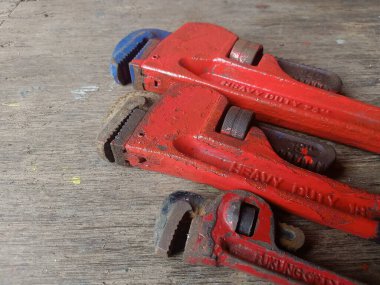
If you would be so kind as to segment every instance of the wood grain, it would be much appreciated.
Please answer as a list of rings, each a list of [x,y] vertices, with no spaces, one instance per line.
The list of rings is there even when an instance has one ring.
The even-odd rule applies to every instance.
[[[187,190],[203,193],[207,197],[214,197],[219,192],[209,187],[158,174],[113,166],[101,160],[96,153],[95,138],[108,108],[127,90],[114,84],[108,73],[108,65],[113,46],[126,34],[136,29],[151,27],[173,30],[188,21],[205,21],[223,25],[244,38],[265,44],[266,51],[285,58],[329,69],[339,74],[344,82],[344,94],[380,107],[379,84],[380,64],[380,6],[377,1],[248,1],[128,1],[120,0],[100,1],[81,0],[75,1],[0,1],[0,133],[2,144],[0,155],[0,274],[0,284],[265,284],[269,283],[226,269],[183,265],[180,255],[167,261],[153,255],[152,239],[155,218],[164,197],[175,190]],[[294,223],[304,229],[307,239],[307,246],[299,255],[306,259],[368,284],[380,284],[380,247],[376,244],[284,214],[283,219]],[[380,192],[380,156],[336,144],[339,160],[343,168],[340,180],[373,192]]]

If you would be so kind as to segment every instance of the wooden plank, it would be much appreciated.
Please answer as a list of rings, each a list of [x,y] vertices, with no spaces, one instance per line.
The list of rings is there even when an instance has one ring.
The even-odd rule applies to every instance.
[[[1,112],[0,135],[2,140],[0,172],[2,176],[0,183],[0,284],[7,284],[201,284],[265,284],[269,283],[226,269],[183,265],[179,256],[167,261],[153,255],[152,239],[155,218],[164,197],[175,190],[191,190],[213,198],[219,192],[209,187],[166,176],[113,166],[101,160],[97,155],[94,142],[103,117],[116,99],[125,93],[126,89],[116,86],[108,74],[108,62],[115,43],[126,34],[136,29],[150,26],[173,31],[186,21],[207,21],[225,26],[245,38],[265,44],[266,50],[278,56],[330,69],[338,73],[345,83],[344,92],[348,96],[379,106],[380,8],[377,1],[286,1],[278,2],[234,1],[126,1],[122,0],[98,1],[0,1],[0,106]],[[283,219],[294,223],[305,231],[308,242],[300,256],[345,275],[374,285],[380,281],[380,249],[376,244],[287,215]],[[380,165],[379,156],[336,144],[339,161],[344,168],[339,180],[376,192],[380,192]]]

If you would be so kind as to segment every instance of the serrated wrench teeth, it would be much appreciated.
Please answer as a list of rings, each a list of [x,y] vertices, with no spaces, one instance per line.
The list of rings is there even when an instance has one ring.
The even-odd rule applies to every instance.
[[[127,96],[123,97],[114,105],[105,121],[104,125],[97,138],[97,150],[99,155],[105,160],[127,166],[127,162],[123,159],[124,157],[123,153],[124,143],[132,133],[138,124],[146,114],[146,112],[150,107],[158,98],[158,96],[154,94],[143,92],[130,92]]]
[[[176,254],[184,249],[187,239],[191,222],[194,217],[202,213],[202,206],[204,201],[203,197],[194,193],[183,191],[178,191],[171,194],[164,200],[159,217],[156,222],[154,239],[155,245],[155,250],[156,254],[167,257]]]

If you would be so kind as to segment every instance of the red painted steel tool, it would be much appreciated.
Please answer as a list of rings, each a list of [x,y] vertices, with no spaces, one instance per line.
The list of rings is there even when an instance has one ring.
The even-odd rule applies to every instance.
[[[380,153],[380,108],[339,95],[341,84],[339,77],[330,72],[276,58],[269,54],[264,54],[262,45],[253,43],[240,38],[222,27],[204,23],[187,23],[171,34],[165,31],[149,29],[136,31],[125,38],[117,46],[113,55],[114,62],[110,67],[117,82],[124,84],[132,81],[136,88],[161,94],[174,84],[190,83],[213,88],[226,96],[231,104],[249,110],[254,111],[258,120],[332,140],[376,153]]]
[[[211,185],[222,190],[242,189],[255,193],[270,202],[292,213],[321,224],[341,230],[365,238],[379,241],[380,195],[371,194],[318,174],[300,168],[281,159],[274,151],[263,131],[251,124],[251,112],[230,105],[226,97],[214,89],[195,85],[180,84],[174,86],[161,96],[146,92],[140,92],[140,96],[129,96],[123,105],[119,104],[119,109],[114,111],[105,127],[98,137],[98,151],[105,159],[119,164],[168,174]],[[306,162],[313,159],[306,154],[312,149],[306,148],[302,149]]]
[[[167,257],[184,250],[184,262],[191,264],[202,264],[210,266],[223,266],[242,271],[255,276],[266,279],[277,284],[347,285],[359,283],[312,264],[278,248],[275,241],[277,234],[275,224],[275,218],[269,204],[257,196],[245,191],[231,191],[218,197],[214,200],[205,201],[201,196],[188,192],[176,192],[169,195],[163,204],[160,215],[156,222],[155,237],[155,245],[156,253]]]

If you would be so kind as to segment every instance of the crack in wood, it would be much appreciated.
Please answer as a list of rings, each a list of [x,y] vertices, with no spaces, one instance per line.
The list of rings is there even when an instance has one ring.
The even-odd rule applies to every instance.
[[[21,0],[19,1],[15,4],[14,8],[10,10],[8,15],[6,17],[7,19],[10,18],[10,17],[16,9],[20,4],[20,3],[25,1]],[[2,20],[0,23],[0,29],[1,27],[6,21],[7,20]]]

